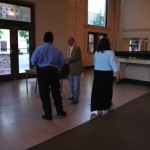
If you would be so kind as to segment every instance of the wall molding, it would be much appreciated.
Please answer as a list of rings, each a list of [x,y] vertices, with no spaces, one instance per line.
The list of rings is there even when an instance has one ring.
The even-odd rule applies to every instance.
[[[150,28],[125,28],[127,29],[123,29],[122,32],[139,32],[150,31]]]

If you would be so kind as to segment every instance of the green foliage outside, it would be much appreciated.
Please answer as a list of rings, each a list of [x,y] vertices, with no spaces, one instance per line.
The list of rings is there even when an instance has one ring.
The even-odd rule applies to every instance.
[[[2,30],[0,30],[0,40],[2,38],[2,34],[3,34]]]
[[[93,20],[93,25],[98,26],[106,27],[105,26],[105,17],[100,14],[96,14],[95,20]]]
[[[21,37],[25,37],[23,38],[28,39],[29,35],[29,32],[27,31],[19,31],[19,36]]]

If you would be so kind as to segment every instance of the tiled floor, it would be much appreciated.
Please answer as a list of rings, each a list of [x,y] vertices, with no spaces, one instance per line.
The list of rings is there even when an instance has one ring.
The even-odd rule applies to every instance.
[[[63,80],[63,89],[62,93],[64,108],[68,113],[67,117],[62,118],[56,116],[56,112],[53,106],[53,121],[47,121],[42,119],[41,116],[43,113],[42,107],[38,92],[36,93],[34,92],[35,88],[35,83],[36,79],[34,78],[28,79],[29,83],[28,88],[29,86],[29,92],[27,96],[26,89],[26,83],[25,79],[21,80],[0,82],[0,150],[8,150],[12,149],[17,150],[21,150],[26,149],[53,137],[63,132],[73,128],[83,123],[88,121],[94,117],[97,117],[96,112],[90,113],[90,100],[92,84],[93,76],[93,70],[86,70],[82,79],[81,84],[81,92],[80,103],[76,105],[70,105],[70,101],[66,99],[70,96],[70,90],[69,85],[67,80]],[[142,86],[124,83],[122,84],[118,84],[114,83],[113,110],[120,106],[150,91],[149,87]]]

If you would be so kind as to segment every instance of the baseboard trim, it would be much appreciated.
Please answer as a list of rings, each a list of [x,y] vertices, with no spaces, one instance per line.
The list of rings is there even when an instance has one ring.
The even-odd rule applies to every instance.
[[[137,85],[147,86],[150,87],[150,82],[146,81],[137,80],[133,79],[123,78],[124,79],[120,79],[119,83],[126,83],[124,82],[131,83]]]

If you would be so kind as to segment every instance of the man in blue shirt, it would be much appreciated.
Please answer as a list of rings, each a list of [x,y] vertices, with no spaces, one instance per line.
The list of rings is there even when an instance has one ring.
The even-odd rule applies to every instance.
[[[31,60],[32,65],[36,67],[37,71],[37,76],[39,88],[40,97],[43,104],[43,109],[45,113],[46,114],[42,115],[42,118],[48,120],[52,120],[52,112],[50,96],[50,91],[52,92],[52,96],[54,100],[54,102],[58,116],[66,116],[66,112],[63,110],[62,101],[62,97],[60,93],[60,88],[59,75],[58,68],[62,68],[64,64],[64,59],[62,51],[54,46],[53,45],[53,33],[51,32],[46,32],[44,35],[44,44],[36,48],[32,55]]]

